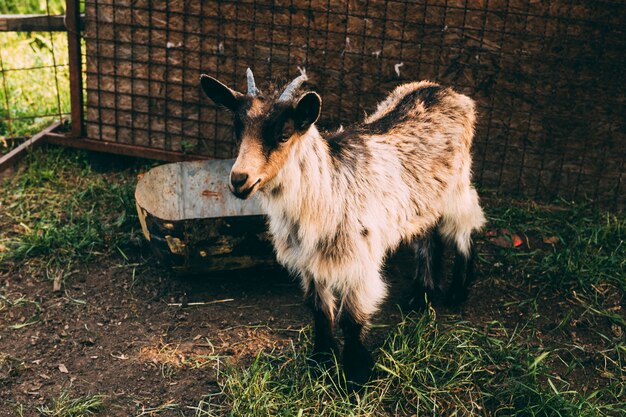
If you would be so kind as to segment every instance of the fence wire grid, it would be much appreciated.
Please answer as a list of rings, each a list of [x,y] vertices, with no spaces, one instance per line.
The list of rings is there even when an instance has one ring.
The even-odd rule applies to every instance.
[[[606,206],[624,208],[623,184],[624,164],[626,60],[626,4],[612,1],[555,0],[540,2],[533,0],[428,0],[412,1],[334,0],[228,1],[190,0],[80,0],[85,11],[83,36],[85,44],[86,96],[85,137],[114,147],[165,151],[165,155],[189,155],[220,159],[235,156],[231,116],[200,95],[199,74],[207,73],[240,90],[245,90],[245,69],[251,66],[262,91],[296,77],[298,66],[307,68],[311,88],[320,93],[324,102],[321,127],[332,128],[362,119],[391,89],[404,82],[427,79],[449,85],[477,100],[479,114],[474,147],[474,178],[481,186],[547,200],[559,195],[571,200],[594,199]],[[65,109],[54,116],[63,117]]]
[[[439,1],[250,1],[230,2],[191,0],[155,1],[149,0],[121,1],[86,0],[87,86],[87,133],[90,138],[222,158],[234,156],[231,117],[199,95],[198,74],[206,72],[242,90],[246,66],[252,67],[262,88],[270,81],[284,81],[296,76],[297,66],[305,66],[312,82],[310,87],[321,93],[324,101],[322,124],[329,127],[358,120],[399,83],[429,78],[454,87],[477,100],[479,115],[474,151],[476,180],[484,186],[542,197],[561,195],[571,199],[596,198],[623,205],[621,185],[624,166],[624,94],[625,6],[614,2],[565,0],[537,2],[531,0]]]
[[[68,120],[70,105],[69,98],[67,34],[60,31],[10,31],[5,29],[0,32],[0,155],[13,149],[31,135],[56,121],[62,123]],[[40,5],[41,19],[37,25],[45,28],[47,19],[49,26],[53,26],[52,21],[58,14],[64,12],[57,0],[53,3],[47,0]],[[17,10],[13,10],[11,5],[0,7],[0,15],[3,25],[8,26],[22,16],[1,14],[9,12],[17,13],[24,12],[17,4]],[[28,6],[26,12],[33,13]]]

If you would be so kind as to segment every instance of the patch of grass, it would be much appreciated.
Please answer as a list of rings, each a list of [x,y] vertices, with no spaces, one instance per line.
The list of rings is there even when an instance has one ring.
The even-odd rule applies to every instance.
[[[303,339],[297,347],[285,352],[260,354],[247,369],[228,367],[223,370],[219,382],[221,391],[204,399],[196,409],[196,416],[244,415],[249,416],[284,415],[303,416],[366,416],[459,415],[538,416],[597,416],[610,415],[626,406],[624,401],[613,398],[614,403],[606,403],[603,390],[587,395],[568,389],[568,383],[549,367],[545,359],[558,353],[531,347],[521,332],[507,330],[495,321],[483,332],[466,323],[440,323],[432,312],[419,318],[407,317],[391,334],[378,355],[377,367],[378,377],[369,383],[361,393],[348,394],[342,373],[334,370],[324,378],[315,378],[306,361],[306,352],[301,348]]]
[[[10,180],[4,182],[4,191],[0,197],[0,239],[0,263],[14,263],[27,259],[35,259],[43,263],[48,270],[55,270],[53,275],[64,274],[77,262],[84,262],[98,255],[121,251],[139,242],[140,231],[134,204],[134,192],[137,170],[131,169],[114,173],[96,173],[87,161],[87,154],[83,152],[51,147],[36,150],[26,159],[25,169]]]
[[[180,409],[179,405],[170,401],[155,407],[142,407],[142,411],[138,414],[135,415],[135,417],[156,416],[162,413],[166,413],[169,411],[175,411]]]
[[[21,309],[21,312],[23,321],[8,325],[8,328],[16,330],[38,323],[40,320],[40,315],[42,311],[40,304],[37,302],[21,297],[12,300],[0,293],[0,313],[11,310]]]
[[[305,340],[297,347],[285,352],[261,353],[247,369],[226,366],[221,372],[219,382],[221,390],[201,401],[196,410],[196,416],[241,415],[347,416],[446,415],[542,416],[621,416],[626,408],[626,373],[623,302],[626,290],[624,229],[626,221],[622,215],[595,210],[589,205],[562,202],[558,205],[541,205],[531,202],[503,199],[487,206],[492,228],[507,228],[522,234],[527,245],[524,250],[489,247],[507,285],[524,287],[519,292],[529,294],[531,299],[521,299],[512,295],[519,307],[530,306],[532,310],[517,327],[494,321],[484,328],[480,324],[447,322],[435,319],[433,312],[420,318],[410,317],[400,323],[379,352],[377,363],[378,377],[357,394],[348,394],[342,372],[335,369],[325,378],[314,378],[306,363]],[[544,335],[537,326],[536,317],[541,307],[543,292],[557,295],[570,311],[554,331],[575,331],[580,312],[593,322],[608,319],[600,326],[584,326],[597,340],[590,346],[568,334],[556,340],[552,334]]]
[[[36,408],[42,416],[51,417],[86,417],[92,415],[102,409],[105,396],[99,395],[90,395],[73,398],[70,395],[68,391],[64,391],[48,405]]]
[[[556,290],[576,303],[583,306],[592,314],[606,317],[626,330],[625,312],[618,308],[626,296],[626,215],[600,211],[587,204],[578,204],[562,201],[557,205],[540,205],[531,201],[518,201],[513,204],[505,202],[488,207],[492,226],[514,230],[531,239],[525,239],[530,245],[529,250],[501,249],[497,253],[500,263],[503,259],[511,270],[519,274],[532,285]]]
[[[26,367],[23,361],[10,355],[6,353],[0,352],[0,386],[1,386],[13,378],[19,375]]]
[[[52,15],[59,14],[63,14],[65,10],[65,0],[4,0],[0,5],[0,14],[45,14],[49,13]]]
[[[196,348],[192,346],[182,346],[179,344],[161,342],[154,346],[146,346],[140,349],[139,357],[142,361],[149,362],[160,365],[162,376],[170,375],[178,369],[182,369],[186,368],[195,369],[206,368],[215,365],[219,368],[219,361],[225,358],[214,353],[214,349],[200,348]],[[206,344],[210,345],[208,339]]]

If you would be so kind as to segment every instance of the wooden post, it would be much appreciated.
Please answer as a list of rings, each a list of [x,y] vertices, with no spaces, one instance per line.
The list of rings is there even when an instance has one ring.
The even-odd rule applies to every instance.
[[[63,21],[65,16],[49,16],[44,14],[32,15],[4,15],[0,14],[0,32],[37,31],[54,31],[58,32],[67,31]]]
[[[14,165],[27,154],[27,152],[34,148],[34,147],[46,142],[48,133],[49,134],[60,127],[60,123],[56,122],[30,138],[8,153],[0,157],[0,172]]]
[[[68,37],[69,67],[70,83],[71,115],[72,124],[71,131],[71,136],[75,138],[79,138],[83,136],[84,132],[83,124],[84,120],[83,93],[82,72],[80,19],[79,0],[66,0],[66,10],[65,21]]]

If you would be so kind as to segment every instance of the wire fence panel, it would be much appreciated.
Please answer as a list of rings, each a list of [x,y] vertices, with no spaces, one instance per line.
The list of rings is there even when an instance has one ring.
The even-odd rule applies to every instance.
[[[59,20],[58,14],[63,12],[59,2],[59,0],[40,2],[39,14],[28,16],[1,13],[34,12],[30,6],[15,10],[8,5],[0,5],[0,73],[0,155],[16,147],[31,135],[56,121],[62,123],[68,119],[70,105],[69,100],[67,37],[65,32],[58,32]],[[14,32],[11,28],[30,28],[49,29],[48,31],[26,32]]]
[[[85,0],[85,28],[87,73],[86,128],[90,139],[218,158],[233,157],[234,147],[231,116],[200,95],[199,73],[207,73],[242,91],[245,85],[245,68],[252,67],[261,90],[268,90],[270,81],[278,85],[297,76],[297,66],[305,66],[313,88],[323,96],[322,126],[329,128],[361,119],[395,86],[411,80],[429,79],[453,86],[478,101],[479,116],[474,151],[474,176],[482,186],[544,198],[560,195],[570,199],[595,198],[623,208],[624,200],[622,182],[625,152],[625,95],[626,5],[609,1],[555,0],[543,3],[532,0],[430,0],[414,1],[332,0],[246,1],[168,0]]]

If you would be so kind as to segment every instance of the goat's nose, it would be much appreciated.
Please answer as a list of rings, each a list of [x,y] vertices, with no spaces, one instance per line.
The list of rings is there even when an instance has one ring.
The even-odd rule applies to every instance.
[[[248,179],[248,174],[246,173],[236,172],[232,172],[231,175],[231,183],[234,189],[238,189],[240,187],[245,184]]]

